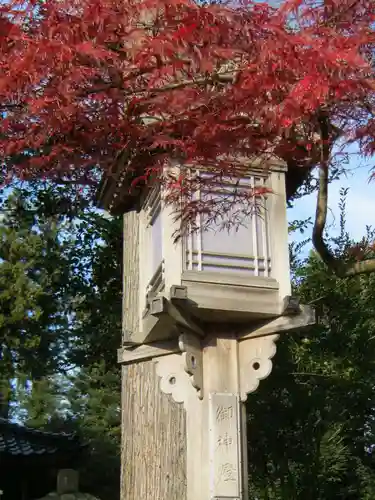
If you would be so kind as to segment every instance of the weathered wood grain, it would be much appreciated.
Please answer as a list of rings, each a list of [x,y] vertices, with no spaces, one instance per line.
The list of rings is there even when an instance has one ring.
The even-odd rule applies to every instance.
[[[122,463],[121,486],[121,500],[186,500],[186,417],[184,408],[159,390],[159,378],[156,374],[154,361],[142,361],[122,367],[122,442],[121,457]],[[139,256],[138,251],[139,239],[137,215],[134,211],[124,215],[124,304],[123,327],[124,331],[137,331],[139,323],[138,290],[139,286],[138,265]]]
[[[124,244],[123,255],[124,260],[123,265],[123,334],[127,332],[131,333],[138,330],[139,326],[139,228],[137,212],[133,211],[124,214],[123,235],[123,240]]]

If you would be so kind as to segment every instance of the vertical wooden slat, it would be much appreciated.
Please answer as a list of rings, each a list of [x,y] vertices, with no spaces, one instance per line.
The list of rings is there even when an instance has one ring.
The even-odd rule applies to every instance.
[[[187,241],[188,245],[187,244],[188,254],[188,264],[187,269],[189,270],[193,270],[193,234],[191,230],[189,227],[190,231],[187,237]]]
[[[197,251],[198,271],[202,271],[203,267],[202,245],[203,241],[202,219],[202,214],[200,213],[197,215],[198,221],[197,220],[198,228],[196,235],[197,249]],[[197,196],[200,201],[201,198],[201,192],[200,188],[197,192]]]
[[[255,207],[254,212],[251,217],[252,221],[252,230],[253,244],[254,266],[255,267],[254,271],[254,275],[256,276],[260,275],[258,270],[259,266],[258,241],[257,227],[256,220],[257,216]],[[251,182],[252,188],[254,191],[256,187],[255,184],[255,176],[251,176]],[[253,199],[254,207],[256,203],[256,199],[254,195]]]
[[[267,234],[268,228],[268,217],[266,201],[266,197],[262,195],[261,214],[261,224],[262,238],[263,254],[264,260],[265,276],[268,277],[269,275],[269,247]],[[264,177],[262,180],[262,184],[265,189],[266,186],[266,180]]]
[[[123,331],[133,332],[138,330],[139,326],[139,233],[138,214],[134,211],[124,214],[123,233],[124,233],[123,242],[124,246],[123,251],[123,259],[124,257],[123,268]]]

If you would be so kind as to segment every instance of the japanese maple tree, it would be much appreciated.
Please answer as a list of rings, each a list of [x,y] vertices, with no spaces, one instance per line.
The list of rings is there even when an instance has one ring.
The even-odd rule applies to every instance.
[[[103,170],[108,176],[116,169],[126,169],[138,180],[158,171],[173,158],[184,166],[177,178],[168,177],[170,202],[177,202],[182,192],[188,193],[223,176],[236,179],[243,175],[243,159],[264,156],[278,156],[292,166],[302,180],[314,165],[319,169],[318,201],[313,237],[314,245],[325,262],[339,274],[348,275],[375,270],[375,262],[367,260],[346,264],[332,255],[323,238],[327,212],[328,180],[333,157],[332,148],[338,140],[341,147],[357,141],[362,154],[372,156],[375,151],[375,81],[374,77],[375,5],[374,0],[286,0],[277,8],[255,1],[221,4],[197,4],[191,0],[18,0],[0,4],[0,148],[4,183],[13,178],[50,178],[57,182],[70,182],[95,186]],[[185,221],[190,221],[201,207],[187,201],[180,216]],[[189,169],[203,165],[211,176],[189,176]],[[220,205],[209,209],[218,212]],[[248,202],[254,193],[248,192]]]

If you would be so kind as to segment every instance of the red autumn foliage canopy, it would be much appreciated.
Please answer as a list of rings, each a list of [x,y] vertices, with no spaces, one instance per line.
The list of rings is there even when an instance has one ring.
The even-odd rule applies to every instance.
[[[162,164],[166,151],[193,164],[223,159],[226,154],[257,155],[263,152],[275,152],[288,160],[308,157],[320,138],[319,121],[322,113],[328,114],[330,123],[341,129],[347,141],[359,140],[363,151],[371,155],[375,150],[374,81],[375,3],[371,0],[288,0],[279,8],[251,1],[237,5],[199,5],[189,0],[21,0],[0,4],[0,105],[3,115],[0,125],[0,147],[5,180],[15,175],[24,178],[32,176],[93,180],[98,166],[108,171],[113,166],[115,156],[124,151],[154,151],[148,166]],[[222,161],[216,165],[224,173],[231,165]],[[138,154],[132,154],[135,164]]]
[[[326,181],[333,143],[339,136],[342,143],[359,142],[361,152],[371,156],[375,151],[375,80],[374,76],[375,0],[286,0],[277,8],[251,0],[225,4],[198,4],[191,0],[10,0],[0,4],[0,151],[2,157],[3,179],[36,177],[95,184],[102,169],[109,173],[125,154],[127,168],[141,176],[144,168],[157,169],[173,156],[188,165],[205,165],[218,175],[238,175],[235,158],[276,154],[293,166],[310,167],[319,163],[322,175],[321,187]],[[324,191],[319,201],[324,204]]]

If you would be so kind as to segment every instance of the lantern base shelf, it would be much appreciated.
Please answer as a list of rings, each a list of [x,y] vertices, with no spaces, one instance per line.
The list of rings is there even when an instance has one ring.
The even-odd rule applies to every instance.
[[[189,300],[189,314],[200,321],[212,323],[222,322],[235,323],[247,322],[279,316],[282,312],[283,304],[279,292],[279,286],[277,281],[271,278],[261,277],[244,278],[243,276],[234,276],[230,275],[224,276],[220,273],[186,271],[182,276],[182,285],[186,287]]]

